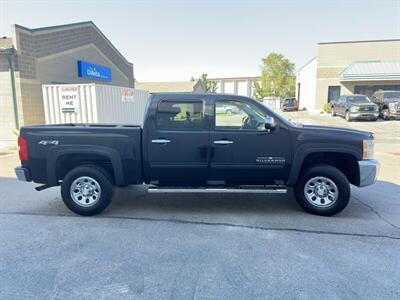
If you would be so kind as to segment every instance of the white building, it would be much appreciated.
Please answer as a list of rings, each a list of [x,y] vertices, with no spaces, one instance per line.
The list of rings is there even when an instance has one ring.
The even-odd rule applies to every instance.
[[[228,77],[224,78],[210,78],[209,80],[217,83],[217,93],[235,94],[244,96],[253,97],[254,95],[254,82],[260,82],[260,77]]]
[[[310,111],[317,111],[315,99],[316,97],[316,85],[317,63],[317,57],[314,57],[298,70],[296,72],[296,91],[297,99],[299,102],[299,108],[301,109],[305,108]]]

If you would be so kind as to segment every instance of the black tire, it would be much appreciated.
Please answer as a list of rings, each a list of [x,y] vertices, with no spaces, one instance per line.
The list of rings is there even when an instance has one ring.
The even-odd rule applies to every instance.
[[[108,207],[111,201],[113,193],[113,185],[111,177],[108,172],[96,166],[80,166],[69,171],[64,178],[61,185],[61,193],[63,201],[68,208],[75,213],[80,215],[87,216],[98,214]],[[73,199],[72,195],[71,186],[77,178],[84,178],[87,177],[95,180],[92,183],[100,186],[100,194],[93,195],[92,197],[100,196],[94,200],[93,204],[78,204],[79,201]],[[91,189],[90,181],[88,185]],[[87,197],[85,201],[88,201]]]
[[[345,118],[347,122],[351,122],[352,120],[350,114],[350,112],[348,111],[346,111],[345,116]]]
[[[334,167],[329,165],[321,165],[323,164],[313,166],[307,169],[301,176],[295,187],[295,195],[298,203],[305,211],[315,215],[326,216],[332,216],[342,211],[348,204],[350,197],[350,185],[345,175],[341,171]],[[336,185],[338,193],[336,200],[332,202],[331,205],[323,207],[311,203],[312,201],[307,200],[305,188],[306,184],[315,177],[322,177],[330,179]]]
[[[331,116],[334,117],[336,116],[336,113],[333,106],[331,108]]]
[[[390,114],[389,109],[386,108],[382,110],[382,116],[383,120],[390,120]]]

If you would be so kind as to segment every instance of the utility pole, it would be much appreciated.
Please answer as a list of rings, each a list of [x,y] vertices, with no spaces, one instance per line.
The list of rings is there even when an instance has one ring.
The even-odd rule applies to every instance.
[[[18,107],[17,100],[15,83],[14,68],[13,58],[15,53],[15,48],[11,47],[12,48],[0,48],[0,54],[4,54],[7,56],[9,68],[11,85],[12,92],[13,106],[14,115],[15,127],[18,131],[20,128],[18,112]]]

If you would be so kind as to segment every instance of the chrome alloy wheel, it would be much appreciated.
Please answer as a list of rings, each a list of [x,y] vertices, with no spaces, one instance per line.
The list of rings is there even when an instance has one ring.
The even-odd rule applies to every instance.
[[[85,175],[74,180],[70,188],[70,194],[73,201],[78,205],[84,207],[88,207],[92,206],[97,203],[101,196],[101,188],[98,182],[94,179]]]
[[[338,198],[339,193],[336,185],[331,179],[324,177],[320,176],[318,177],[314,177],[307,181],[304,188],[304,193],[305,197],[309,203],[315,206],[320,207],[328,207],[334,204]]]

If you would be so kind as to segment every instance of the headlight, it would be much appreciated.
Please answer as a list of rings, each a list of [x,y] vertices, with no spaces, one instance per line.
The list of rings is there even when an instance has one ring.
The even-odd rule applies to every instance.
[[[357,112],[359,109],[359,107],[355,106],[354,106],[350,108],[350,111],[353,112]]]
[[[373,158],[374,146],[374,141],[373,139],[369,139],[367,140],[363,140],[363,159],[371,159]]]
[[[375,106],[374,109],[375,111],[379,111],[379,106]]]
[[[389,108],[391,111],[395,111],[396,109],[396,103],[389,103]]]

